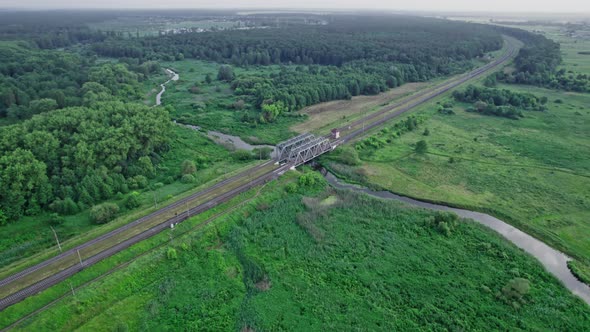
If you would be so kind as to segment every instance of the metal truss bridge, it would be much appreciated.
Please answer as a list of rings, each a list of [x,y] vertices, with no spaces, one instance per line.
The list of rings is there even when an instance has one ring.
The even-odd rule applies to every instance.
[[[310,133],[306,133],[295,137],[280,143],[276,147],[275,158],[278,163],[290,163],[294,168],[309,161],[327,152],[334,150],[338,145],[338,141],[331,141],[330,137],[324,136],[317,137]]]

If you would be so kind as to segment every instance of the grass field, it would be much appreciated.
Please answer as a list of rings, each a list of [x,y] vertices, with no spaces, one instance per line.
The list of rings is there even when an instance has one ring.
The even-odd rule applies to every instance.
[[[346,192],[323,191],[322,186],[301,188],[299,193],[287,195],[281,187],[296,178],[296,173],[290,173],[241,210],[237,210],[201,231],[171,237],[168,243],[164,240],[169,234],[159,236],[165,244],[126,267],[76,291],[76,295],[66,297],[44,311],[22,322],[15,330],[86,330],[101,331],[124,330],[302,330],[309,331],[332,330],[559,330],[581,331],[590,328],[590,309],[571,295],[533,259],[492,232],[472,222],[452,223],[452,233],[444,236],[432,223],[433,213]],[[13,310],[33,304],[28,301],[17,305]]]
[[[442,115],[435,111],[437,105],[433,102],[414,112],[426,119],[417,129],[393,140],[382,148],[359,152],[362,166],[336,166],[345,173],[356,175],[356,180],[408,196],[489,212],[498,216],[588,264],[590,260],[590,226],[587,221],[590,217],[590,163],[587,152],[590,148],[590,138],[587,134],[590,115],[590,95],[558,92],[537,88],[514,86],[503,86],[517,91],[528,92],[549,98],[548,112],[526,112],[523,119],[513,120],[465,112],[461,104],[455,107],[455,115]],[[428,145],[428,153],[423,155],[414,154],[414,145],[424,139]],[[337,160],[340,156],[334,155],[327,158]],[[424,137],[425,127],[431,133]]]

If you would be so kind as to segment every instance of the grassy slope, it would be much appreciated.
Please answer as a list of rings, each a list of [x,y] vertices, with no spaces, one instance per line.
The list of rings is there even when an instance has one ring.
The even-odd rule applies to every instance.
[[[422,329],[509,330],[585,330],[590,328],[590,309],[572,296],[533,259],[505,241],[496,234],[470,222],[459,223],[450,236],[443,236],[424,221],[432,213],[349,193],[319,193],[319,199],[306,199],[308,209],[299,194],[287,195],[273,190],[274,194],[263,195],[256,208],[238,212],[233,217],[206,230],[176,239],[169,245],[148,255],[130,266],[78,291],[75,298],[69,297],[19,327],[23,330],[72,329],[106,331],[116,328],[143,329],[163,331],[180,329],[234,330],[249,327],[258,330],[349,330],[353,329],[394,330]],[[531,290],[520,305],[509,304],[496,295],[510,279],[519,276],[531,281]],[[165,254],[170,246],[176,248],[179,259],[168,259]],[[318,191],[306,189],[307,194]]]

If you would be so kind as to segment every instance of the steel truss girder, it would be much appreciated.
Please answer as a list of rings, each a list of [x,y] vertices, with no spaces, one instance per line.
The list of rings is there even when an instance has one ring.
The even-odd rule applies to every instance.
[[[296,166],[303,164],[317,157],[322,154],[332,150],[333,148],[328,138],[321,137],[291,152],[289,160],[291,162]]]
[[[308,133],[303,134],[290,139],[284,142],[279,143],[276,147],[276,157],[279,162],[283,161],[288,159],[292,150],[309,142],[310,141],[315,139],[315,135]]]

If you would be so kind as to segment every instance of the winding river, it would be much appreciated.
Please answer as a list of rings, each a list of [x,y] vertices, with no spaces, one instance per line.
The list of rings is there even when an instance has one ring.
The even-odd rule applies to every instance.
[[[573,293],[590,305],[590,287],[579,281],[571,272],[567,266],[567,262],[572,259],[564,254],[552,248],[543,242],[525,233],[501,220],[487,214],[424,202],[409,198],[397,195],[387,191],[375,191],[362,187],[342,182],[331,173],[326,173],[325,177],[330,184],[336,188],[353,190],[353,191],[365,193],[371,196],[384,199],[400,201],[410,205],[431,210],[448,211],[456,213],[459,217],[471,219],[498,232],[508,240],[534,257],[541,262],[545,269],[556,277]]]

